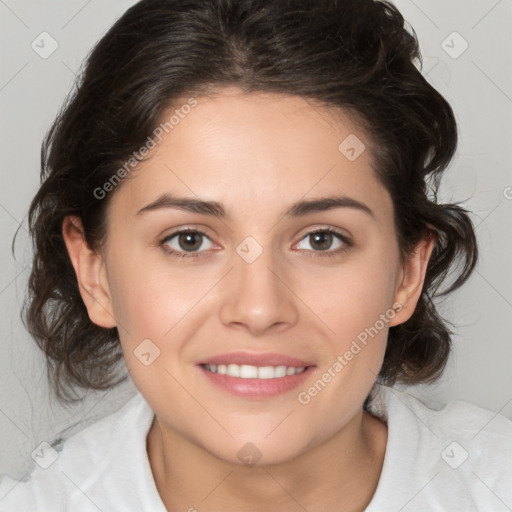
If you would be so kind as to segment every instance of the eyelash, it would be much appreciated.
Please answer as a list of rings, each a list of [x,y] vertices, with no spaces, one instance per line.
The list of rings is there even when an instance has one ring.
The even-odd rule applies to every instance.
[[[300,239],[302,240],[309,236],[319,233],[328,233],[333,235],[344,243],[344,247],[335,250],[325,251],[309,251],[312,258],[323,257],[334,258],[347,251],[353,246],[352,241],[348,239],[345,235],[331,228],[322,228],[307,233]],[[176,236],[182,234],[198,234],[209,238],[205,232],[195,229],[186,229],[177,231],[167,236],[159,242],[159,244],[165,252],[173,257],[194,259],[200,256],[202,252],[189,253],[177,251],[164,246],[167,242]]]

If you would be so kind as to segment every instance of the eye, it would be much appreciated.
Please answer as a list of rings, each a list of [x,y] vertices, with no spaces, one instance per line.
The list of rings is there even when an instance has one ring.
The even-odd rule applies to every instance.
[[[213,245],[207,234],[200,230],[194,229],[183,229],[165,237],[160,243],[160,245],[164,251],[173,257],[182,258],[197,258],[202,252],[213,247],[203,247],[206,239]],[[334,257],[348,250],[353,244],[347,237],[333,229],[327,228],[313,231],[307,234],[301,241],[308,240],[312,249],[305,249],[315,257]],[[333,242],[337,242],[337,248],[332,249]]]
[[[175,232],[163,239],[160,243],[164,251],[165,251],[173,256],[181,258],[183,257],[192,258],[199,256],[198,252],[204,252],[198,250],[202,248],[205,249],[204,245],[205,239],[209,240],[209,237],[203,231],[192,229],[186,229]],[[209,242],[213,245],[211,241]]]
[[[353,244],[347,237],[333,229],[329,228],[330,229],[320,229],[309,233],[304,237],[302,239],[300,243],[305,240],[309,241],[309,244],[315,257],[320,256],[334,257],[349,249]],[[337,242],[337,247],[332,249],[333,242]]]

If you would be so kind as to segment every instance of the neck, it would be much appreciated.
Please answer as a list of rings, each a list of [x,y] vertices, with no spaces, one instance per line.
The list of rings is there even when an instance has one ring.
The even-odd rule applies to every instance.
[[[210,511],[240,510],[245,512],[270,511],[288,512],[303,509],[313,512],[325,511],[327,507],[337,510],[343,502],[344,511],[365,509],[376,490],[382,468],[387,440],[387,427],[381,421],[362,410],[343,428],[325,442],[309,449],[293,460],[267,466],[235,464],[219,459],[170,428],[165,426],[156,417],[147,438],[148,456],[158,491],[168,511],[172,512],[206,509]]]

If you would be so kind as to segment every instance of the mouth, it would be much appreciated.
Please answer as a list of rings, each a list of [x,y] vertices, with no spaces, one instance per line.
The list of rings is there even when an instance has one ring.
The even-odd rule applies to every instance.
[[[263,380],[279,378],[287,376],[296,375],[304,372],[307,367],[298,367],[282,365],[276,366],[255,366],[243,364],[242,365],[234,364],[223,364],[215,365],[203,364],[203,368],[207,371],[221,375],[225,375],[245,379],[259,379]]]
[[[268,398],[286,393],[297,387],[309,377],[317,366],[306,361],[277,354],[264,354],[232,353],[214,357],[202,362],[197,366],[210,383],[225,392],[245,398],[260,399]]]

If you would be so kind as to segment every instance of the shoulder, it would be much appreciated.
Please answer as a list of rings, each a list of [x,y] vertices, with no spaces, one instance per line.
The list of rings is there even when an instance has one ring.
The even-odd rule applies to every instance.
[[[388,422],[388,439],[387,450],[378,491],[387,494],[387,488],[393,487],[401,492],[401,504],[398,508],[406,506],[403,510],[431,510],[437,507],[441,509],[488,510],[506,510],[512,503],[512,421],[499,414],[463,401],[452,401],[439,410],[432,409],[406,391],[379,386],[374,392],[368,410]]]
[[[145,437],[152,421],[153,413],[141,395],[137,394],[116,412],[112,413],[67,439],[41,444],[33,454],[34,464],[30,474],[22,480],[16,480],[6,475],[0,478],[0,511],[7,512],[23,510],[32,510],[58,512],[72,510],[88,511],[113,510],[110,499],[114,499],[122,507],[115,510],[138,510],[130,493],[136,493],[128,478],[123,477],[123,472],[149,470],[144,466],[145,446]],[[142,487],[146,481],[147,472],[139,480]]]

